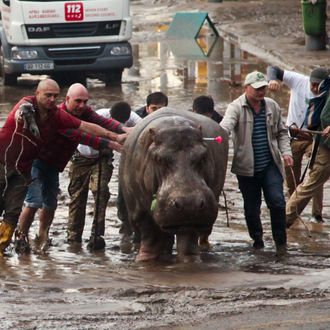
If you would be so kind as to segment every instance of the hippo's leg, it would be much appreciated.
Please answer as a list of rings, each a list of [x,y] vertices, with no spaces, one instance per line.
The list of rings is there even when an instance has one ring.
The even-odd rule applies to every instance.
[[[157,236],[157,240],[152,240],[146,239],[141,241],[140,249],[136,258],[136,261],[145,261],[158,260],[160,259],[165,260],[170,258],[172,254],[173,243],[174,241],[174,236],[163,233],[161,233]]]
[[[163,232],[160,229],[156,224],[155,226],[153,219],[149,217],[148,222],[146,218],[141,225],[140,229],[141,237],[141,241],[139,251],[135,261],[149,261],[159,259],[162,255],[162,257],[171,255],[174,241],[173,235]]]
[[[209,232],[205,233],[199,235],[199,250],[203,252],[207,252],[212,250],[212,246],[210,242],[209,241],[209,237],[211,233],[211,229]]]
[[[198,234],[194,233],[188,233],[184,234],[177,234],[177,252],[179,260],[186,262],[186,261],[190,262],[191,261],[200,261],[198,243]]]
[[[212,247],[209,241],[208,236],[209,235],[200,235],[199,238],[199,247],[200,251],[205,252],[211,251]]]

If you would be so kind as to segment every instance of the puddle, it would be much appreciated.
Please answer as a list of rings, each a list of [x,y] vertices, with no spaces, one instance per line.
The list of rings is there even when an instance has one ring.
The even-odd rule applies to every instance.
[[[229,228],[224,207],[224,198],[220,197],[220,210],[211,238],[214,251],[202,255],[202,264],[177,264],[174,260],[168,263],[138,264],[134,262],[134,254],[126,255],[119,253],[119,221],[116,216],[115,201],[117,194],[118,157],[115,159],[115,170],[110,185],[112,195],[107,212],[106,229],[106,248],[104,252],[90,253],[85,246],[91,230],[93,203],[91,195],[87,207],[86,224],[82,246],[72,247],[66,243],[67,210],[68,196],[67,190],[68,176],[66,170],[60,177],[62,194],[50,234],[54,245],[44,254],[33,253],[27,256],[17,256],[12,250],[0,263],[0,287],[3,294],[0,303],[1,318],[6,317],[5,328],[45,329],[50,328],[119,328],[153,328],[187,322],[209,313],[240,311],[245,308],[262,305],[273,300],[283,305],[308,299],[315,300],[328,297],[329,275],[329,226],[311,226],[312,238],[307,240],[304,228],[293,229],[289,235],[289,257],[279,262],[275,259],[268,212],[263,209],[266,248],[259,253],[254,253],[246,230],[242,209],[242,199],[237,187],[236,178],[228,171],[225,188],[229,210]],[[166,40],[133,44],[134,58],[133,67],[124,71],[123,82],[120,87],[107,87],[97,79],[88,79],[87,84],[91,97],[90,103],[95,109],[111,106],[115,101],[126,100],[135,109],[144,104],[146,96],[151,92],[161,90],[169,96],[169,106],[190,110],[194,97],[203,94],[213,95],[217,111],[224,112],[228,104],[242,93],[242,82],[246,74],[254,70],[265,71],[268,64],[219,37],[210,48],[210,55],[192,56],[191,48],[196,44],[185,45],[186,54],[178,53],[177,47]],[[23,77],[16,87],[0,87],[1,122],[19,98],[34,92],[37,77]],[[283,109],[288,102],[289,91],[284,88],[274,97]],[[38,230],[38,218],[31,227],[31,240]],[[329,222],[329,200],[325,200],[325,219]],[[64,99],[66,87],[62,87],[60,99]],[[330,196],[326,185],[325,196]],[[311,211],[307,207],[306,214]]]

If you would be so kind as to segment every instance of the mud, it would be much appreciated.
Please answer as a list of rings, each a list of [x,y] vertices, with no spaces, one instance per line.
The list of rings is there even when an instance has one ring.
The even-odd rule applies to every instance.
[[[328,310],[330,298],[329,187],[326,183],[324,207],[325,225],[310,223],[310,205],[303,213],[303,222],[289,230],[289,255],[285,258],[277,260],[272,240],[268,211],[263,207],[262,212],[265,235],[265,250],[257,252],[253,250],[246,230],[242,207],[242,201],[235,177],[231,174],[229,161],[224,196],[220,196],[219,215],[210,238],[213,248],[210,253],[202,253],[200,263],[177,263],[174,256],[168,263],[134,263],[135,253],[126,255],[119,252],[119,221],[116,215],[115,203],[117,192],[118,155],[116,155],[114,172],[110,185],[111,195],[106,220],[106,251],[92,253],[87,250],[86,244],[90,234],[93,208],[92,196],[88,202],[83,245],[69,246],[66,241],[67,212],[68,196],[67,192],[68,178],[67,169],[61,176],[61,193],[58,210],[51,230],[52,246],[45,252],[38,251],[33,240],[38,228],[38,219],[33,224],[30,237],[33,251],[30,255],[19,256],[9,249],[7,256],[0,260],[0,329],[201,329],[327,329],[330,325]],[[122,87],[107,87],[99,81],[88,79],[87,84],[91,94],[91,105],[96,109],[110,105],[119,100],[127,100],[135,109],[144,103],[147,93],[160,89],[169,96],[169,106],[189,109],[196,94],[211,94],[215,99],[218,111],[223,112],[230,101],[242,92],[240,82],[246,73],[255,69],[264,71],[268,63],[286,58],[291,62],[292,56],[280,47],[286,37],[288,46],[304,48],[291,40],[303,40],[298,1],[241,1],[217,3],[202,1],[189,1],[154,0],[151,6],[145,7],[146,1],[132,0],[132,7],[135,23],[133,44],[136,54],[134,66],[124,72]],[[178,60],[168,50],[164,30],[177,10],[209,10],[210,15],[224,35],[222,55],[214,59]],[[0,86],[1,121],[21,96],[32,94],[39,77],[23,77],[16,88]],[[306,71],[323,60],[321,54],[316,54],[312,63],[296,55],[297,71],[300,65]],[[285,110],[288,99],[288,91],[283,89],[281,94],[273,96]],[[269,43],[285,52],[279,58],[271,54]],[[259,25],[265,26],[266,21],[269,28],[260,30]],[[66,90],[65,86],[60,94],[63,100]],[[256,48],[256,42],[263,46]],[[276,37],[275,43],[270,36]]]

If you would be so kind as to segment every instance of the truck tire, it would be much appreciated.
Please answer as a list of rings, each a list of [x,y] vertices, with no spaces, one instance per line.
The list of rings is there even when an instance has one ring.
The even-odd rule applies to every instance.
[[[122,80],[122,77],[123,69],[113,69],[107,71],[104,78],[104,83],[105,81],[106,85],[120,85]]]
[[[17,84],[17,75],[15,74],[6,74],[4,68],[4,55],[2,45],[0,48],[0,75],[3,80],[3,85],[8,86],[13,86]]]
[[[86,86],[86,77],[85,73],[77,72],[59,72],[52,74],[52,78],[61,86],[69,86],[73,84],[74,83],[80,83]]]

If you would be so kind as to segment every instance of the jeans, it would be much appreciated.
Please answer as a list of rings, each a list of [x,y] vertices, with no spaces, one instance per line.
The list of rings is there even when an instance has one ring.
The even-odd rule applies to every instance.
[[[24,206],[34,208],[46,208],[54,210],[57,208],[57,199],[59,191],[59,171],[53,167],[38,159],[33,161],[31,173],[32,181],[28,188],[24,203]]]
[[[263,171],[255,173],[254,177],[241,176],[237,175],[240,190],[243,196],[244,204],[244,213],[250,237],[255,240],[258,239],[262,239],[263,231],[260,215],[260,211],[262,199],[262,191],[266,204],[270,211],[271,222],[273,238],[276,244],[286,244],[286,230],[285,207],[285,200],[283,192],[283,178],[279,170],[275,164],[272,161]]]

